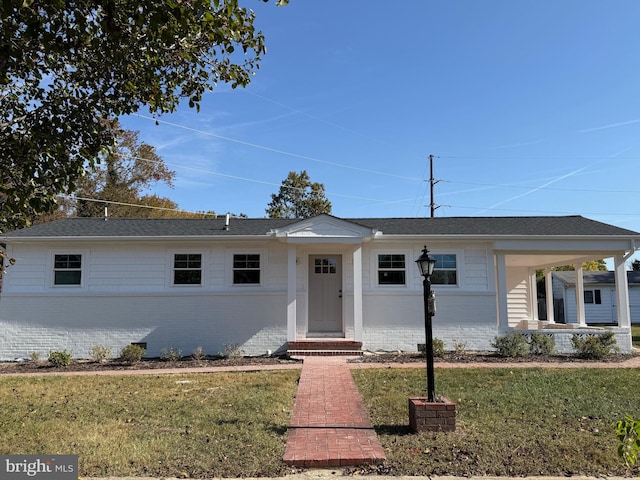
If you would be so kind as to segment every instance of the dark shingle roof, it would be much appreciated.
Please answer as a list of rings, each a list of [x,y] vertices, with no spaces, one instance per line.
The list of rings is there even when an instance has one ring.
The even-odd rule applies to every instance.
[[[586,284],[614,284],[615,280],[614,276],[616,272],[610,271],[583,271],[583,282]],[[575,285],[575,271],[554,271],[553,275],[567,285]],[[629,284],[640,284],[640,271],[627,271],[627,279]]]
[[[640,233],[595,221],[579,216],[548,217],[447,217],[425,218],[359,218],[342,220],[355,223],[381,232],[385,235],[501,236],[612,236],[639,237]],[[232,218],[228,230],[224,229],[225,217],[202,219],[166,219],[68,218],[2,234],[7,240],[21,238],[70,237],[167,237],[192,236],[266,236],[272,229],[280,229],[300,221],[299,219],[252,219]]]

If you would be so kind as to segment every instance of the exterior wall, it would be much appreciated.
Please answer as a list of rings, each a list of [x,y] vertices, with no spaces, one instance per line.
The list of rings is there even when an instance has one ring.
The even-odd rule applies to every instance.
[[[371,245],[364,249],[363,260],[363,315],[364,329],[363,348],[373,351],[416,351],[419,344],[425,344],[425,332],[422,278],[412,260],[421,254],[420,244],[412,249],[406,249],[406,244],[390,243],[383,246]],[[432,289],[436,292],[436,313],[432,320],[434,337],[443,340],[448,350],[453,350],[456,344],[464,344],[468,350],[488,350],[498,331],[493,273],[490,269],[493,254],[487,245],[473,246],[458,244],[434,244],[429,246],[430,254],[453,253],[457,254],[459,285],[433,285]],[[384,253],[404,253],[407,266],[407,286],[377,286],[377,255]]]
[[[509,325],[514,326],[522,321],[533,319],[530,307],[531,303],[531,289],[528,284],[528,268],[517,268],[511,267],[507,269],[507,287],[508,313]]]
[[[601,291],[601,304],[585,304],[585,314],[587,325],[608,324],[617,324],[617,309],[615,303],[615,289],[609,285],[585,285],[584,290],[595,290],[597,289]],[[576,323],[575,287],[570,286],[565,288],[563,293],[564,297],[565,313],[566,323]],[[631,318],[631,322],[635,324],[640,323],[640,287],[635,285],[629,285],[629,295]]]
[[[52,350],[69,350],[76,357],[88,357],[92,346],[99,344],[108,346],[116,356],[123,346],[133,342],[147,342],[148,356],[158,356],[164,348],[178,348],[187,356],[200,345],[208,355],[224,351],[225,345],[236,344],[247,354],[256,355],[278,350],[286,344],[286,248],[278,243],[267,248],[258,244],[243,244],[228,248],[214,248],[210,245],[159,245],[150,243],[137,245],[93,244],[90,249],[79,245],[68,245],[63,249],[22,245],[19,250],[11,252],[18,260],[7,276],[0,306],[0,359],[27,357],[34,351],[45,355]],[[52,286],[52,254],[60,252],[83,253],[83,285],[74,287]],[[232,286],[231,255],[245,251],[260,252],[263,269],[260,286]],[[179,252],[202,252],[203,272],[202,286],[172,286],[173,254]]]

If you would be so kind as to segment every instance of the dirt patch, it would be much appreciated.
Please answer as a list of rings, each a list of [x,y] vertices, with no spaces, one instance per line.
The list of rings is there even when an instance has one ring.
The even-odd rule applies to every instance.
[[[0,362],[0,374],[17,373],[73,372],[87,372],[140,370],[163,369],[219,367],[238,366],[265,366],[298,363],[302,361],[284,357],[263,357],[235,356],[233,357],[209,357],[199,360],[194,360],[188,357],[175,361],[169,361],[158,358],[145,358],[134,364],[125,363],[118,359],[110,359],[103,362],[97,362],[89,360],[74,360],[68,367],[54,367],[47,361],[30,361]]]

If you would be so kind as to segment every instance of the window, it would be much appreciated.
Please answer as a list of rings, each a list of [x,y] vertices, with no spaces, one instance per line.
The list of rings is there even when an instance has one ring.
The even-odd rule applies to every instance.
[[[74,285],[81,285],[82,269],[82,255],[78,254],[56,254],[54,257],[54,285],[61,285],[65,286]]]
[[[431,254],[430,256],[436,260],[434,271],[431,277],[431,283],[439,285],[457,285],[457,260],[455,254]]]
[[[337,274],[337,260],[334,258],[316,258],[314,261],[314,274]]]
[[[585,290],[584,293],[584,300],[585,304],[601,304],[601,291],[599,290]]]
[[[260,254],[233,254],[233,284],[260,284]]]
[[[406,285],[405,254],[380,254],[378,257],[378,285]]]
[[[200,285],[202,278],[202,263],[201,254],[189,253],[191,254],[174,254],[174,285]]]

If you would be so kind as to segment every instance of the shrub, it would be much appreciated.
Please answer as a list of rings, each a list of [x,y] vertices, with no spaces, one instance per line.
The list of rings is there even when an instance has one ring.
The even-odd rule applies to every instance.
[[[145,349],[138,345],[131,344],[124,347],[120,352],[120,359],[127,363],[133,364],[139,362],[147,351]]]
[[[436,357],[443,357],[445,353],[445,346],[444,341],[438,338],[433,338],[432,342],[433,356]],[[418,344],[418,351],[426,356],[426,344]]]
[[[549,355],[555,353],[555,342],[552,336],[538,332],[530,333],[528,342],[529,346],[529,352],[534,355]]]
[[[640,420],[635,419],[629,415],[625,415],[624,419],[616,422],[616,435],[620,443],[618,447],[618,456],[623,459],[629,468],[634,466],[640,453]]]
[[[91,349],[90,355],[92,360],[96,362],[104,362],[111,354],[111,349],[103,345],[94,345]]]
[[[204,360],[206,356],[206,355],[202,346],[198,346],[192,353],[191,355],[192,359],[198,362],[200,362]]]
[[[30,360],[34,362],[40,362],[41,360],[41,356],[40,352],[38,352],[34,351],[35,352],[31,352],[29,355]]]
[[[612,353],[616,353],[620,350],[615,339],[613,332],[608,332],[601,334],[574,334],[571,341],[576,351],[578,357],[586,359],[600,359]]]
[[[180,360],[182,357],[182,351],[177,348],[173,347],[169,347],[161,350],[160,356],[161,360],[173,362]]]
[[[452,339],[453,343],[454,350],[453,352],[456,357],[463,357],[466,353],[466,349],[467,345],[466,342],[462,341],[458,341],[457,339]]]
[[[529,346],[524,335],[516,332],[511,332],[501,337],[495,337],[495,341],[490,345],[495,348],[498,355],[502,357],[519,357],[526,356],[529,352]]]
[[[244,351],[242,349],[240,344],[225,344],[224,347],[224,351],[223,356],[226,357],[237,357],[242,356],[244,355]]]
[[[52,366],[57,367],[66,367],[70,365],[72,360],[72,354],[64,350],[62,351],[53,351],[49,353],[48,360]]]

